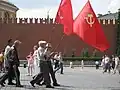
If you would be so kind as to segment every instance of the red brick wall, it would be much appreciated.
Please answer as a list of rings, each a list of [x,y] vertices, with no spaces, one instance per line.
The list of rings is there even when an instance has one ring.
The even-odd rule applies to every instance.
[[[0,50],[2,50],[5,46],[9,38],[13,38],[13,40],[17,39],[21,40],[22,43],[20,47],[20,58],[23,59],[28,55],[30,51],[32,51],[33,46],[38,43],[39,40],[45,40],[49,42],[50,40],[54,49],[59,43],[61,43],[57,51],[61,51],[65,53],[69,56],[71,55],[73,48],[76,52],[75,54],[78,56],[80,56],[80,53],[83,48],[89,48],[89,51],[90,55],[91,55],[94,49],[95,48],[93,48],[82,41],[79,37],[75,35],[65,36],[63,40],[61,42],[60,40],[63,34],[63,32],[62,34],[63,29],[62,25],[46,24],[40,24],[36,23],[32,24],[33,23],[29,24],[13,23],[15,24],[10,23],[8,24],[0,24]],[[102,25],[104,29],[105,34],[107,37],[109,41],[111,46],[109,50],[106,53],[110,55],[114,53],[115,51],[115,46],[116,42],[115,40],[116,34],[115,25],[113,24],[103,25],[102,23]],[[99,52],[98,51],[98,55],[103,55],[103,53]],[[53,31],[53,27],[54,25],[55,29]]]

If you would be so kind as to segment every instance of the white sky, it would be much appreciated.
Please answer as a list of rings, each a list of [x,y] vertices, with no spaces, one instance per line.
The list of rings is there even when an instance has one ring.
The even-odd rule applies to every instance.
[[[43,18],[47,17],[47,13],[50,8],[49,16],[50,14],[50,17],[55,18],[57,11],[57,10],[59,6],[60,0],[8,0],[19,7],[20,9],[17,13],[17,17],[29,17],[27,18],[31,17],[38,18],[43,17]],[[91,3],[94,10],[96,14],[100,13],[102,14],[106,14],[108,11],[115,12],[119,9],[117,8],[120,8],[120,0],[90,0]],[[73,9],[73,13],[74,17],[75,18],[83,7],[87,1],[88,0],[71,0]]]

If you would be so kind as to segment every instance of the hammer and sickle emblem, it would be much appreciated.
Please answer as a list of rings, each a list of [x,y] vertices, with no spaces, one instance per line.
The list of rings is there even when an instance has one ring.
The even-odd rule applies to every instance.
[[[87,22],[90,26],[91,27],[92,27],[95,21],[93,17],[93,14],[88,14],[85,18]]]

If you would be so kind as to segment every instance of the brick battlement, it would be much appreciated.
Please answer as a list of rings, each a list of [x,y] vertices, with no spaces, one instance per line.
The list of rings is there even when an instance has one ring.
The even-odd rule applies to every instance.
[[[109,24],[113,25],[117,24],[117,20],[115,19],[99,19],[99,22],[104,25],[109,25]]]
[[[39,24],[54,24],[54,22],[53,18],[48,19],[46,18],[9,18],[11,19],[0,18],[0,23],[11,23],[16,24],[14,23],[27,24],[34,24],[32,23]]]
[[[14,23],[27,24],[34,24],[32,23],[39,24],[54,24],[54,19],[52,18],[49,19],[45,18],[9,18],[11,19],[0,18],[0,23]],[[109,25],[109,24],[113,25],[117,24],[117,20],[113,19],[108,19],[110,20],[106,19],[99,19],[99,22],[104,25]]]

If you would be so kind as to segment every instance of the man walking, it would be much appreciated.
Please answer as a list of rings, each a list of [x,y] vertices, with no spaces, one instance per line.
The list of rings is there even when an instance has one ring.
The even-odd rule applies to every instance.
[[[103,73],[107,72],[107,69],[110,74],[110,59],[106,54],[104,60],[105,67]]]
[[[48,43],[47,45],[46,43],[46,48],[48,48],[48,51],[46,57],[49,68],[49,72],[53,81],[53,86],[60,86],[57,82],[54,71],[53,72],[53,67],[51,62],[51,58],[54,56],[51,56],[51,51],[52,47],[50,43]],[[38,80],[37,84],[41,85],[40,84],[40,82],[44,79],[42,78]]]
[[[63,61],[62,54],[63,53],[59,52],[59,57],[58,55],[59,63],[59,67],[54,70],[54,72],[59,71],[57,70],[61,69],[61,72],[59,73],[63,74]]]
[[[49,74],[49,68],[48,63],[46,57],[48,50],[48,48],[46,48],[46,43],[48,42],[44,41],[39,41],[38,44],[39,44],[38,53],[39,65],[40,63],[39,67],[40,65],[40,73],[31,81],[30,82],[33,87],[35,87],[34,84],[38,82],[38,80],[42,78],[42,76],[45,82],[46,88],[55,88],[51,86],[51,82]]]
[[[18,51],[17,50],[21,42],[18,40],[16,40],[13,45],[9,51],[6,56],[8,64],[8,72],[5,73],[0,80],[0,84],[3,86],[5,85],[3,84],[6,79],[8,78],[9,83],[8,84],[12,85],[16,85],[16,87],[23,87],[20,83],[20,72],[18,68],[19,64],[20,64],[18,56]],[[16,84],[12,83],[13,76],[13,72],[14,73],[16,80]]]
[[[15,85],[12,81],[12,80],[14,76],[13,64],[9,62],[10,60],[9,61],[10,57],[8,56],[11,49],[11,47],[13,43],[12,44],[12,39],[10,39],[9,38],[8,43],[5,49],[4,56],[4,68],[6,72],[1,78],[0,76],[0,83],[3,87],[4,86],[5,80],[8,79],[8,85]]]
[[[23,87],[20,82],[20,72],[18,66],[19,68],[20,63],[18,55],[18,51],[16,50],[20,47],[18,46],[22,43],[18,40],[16,40],[11,48],[13,48],[9,51],[8,58],[9,56],[9,61],[13,66],[14,71],[16,80],[16,87]]]

